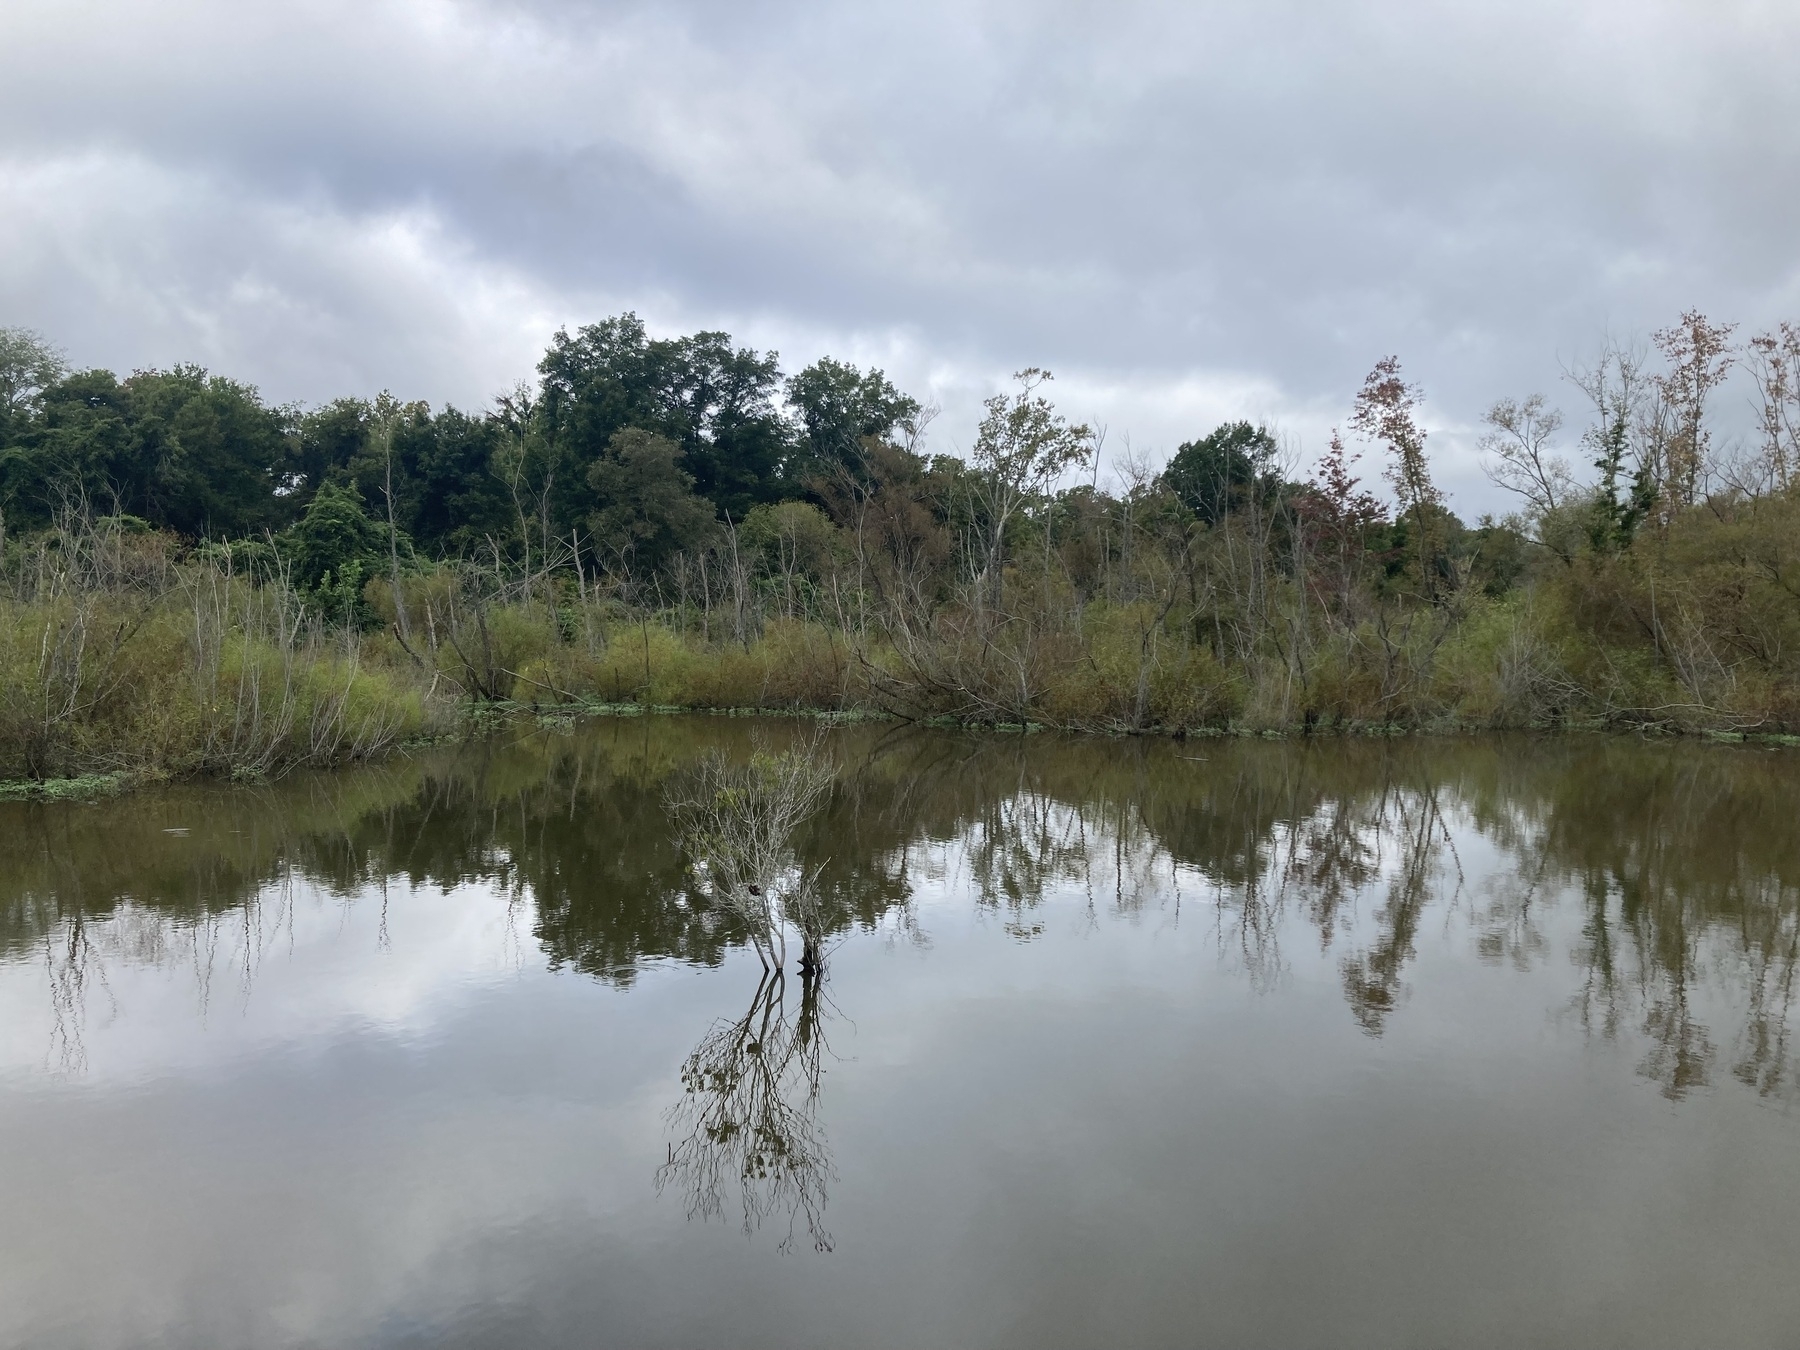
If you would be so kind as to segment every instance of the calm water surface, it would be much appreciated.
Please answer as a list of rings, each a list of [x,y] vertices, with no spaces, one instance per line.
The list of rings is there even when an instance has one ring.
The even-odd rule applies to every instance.
[[[1606,740],[1147,744],[844,728],[829,736],[840,786],[803,844],[841,915],[823,982],[770,979],[685,873],[661,810],[665,784],[713,746],[737,755],[802,733],[778,723],[641,718],[554,729],[372,770],[253,789],[179,788],[96,805],[0,805],[0,1345],[42,1347],[432,1347],[1793,1346],[1800,1338],[1800,1135],[1790,1034],[1800,940],[1800,753]]]

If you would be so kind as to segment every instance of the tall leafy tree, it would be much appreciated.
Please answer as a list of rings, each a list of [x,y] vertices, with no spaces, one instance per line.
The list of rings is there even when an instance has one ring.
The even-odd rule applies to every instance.
[[[1270,469],[1278,446],[1269,430],[1242,420],[1221,425],[1204,438],[1181,444],[1162,474],[1163,485],[1202,520],[1215,525],[1242,505],[1261,480],[1271,479]]]
[[[1015,516],[1035,498],[1044,498],[1065,471],[1087,463],[1095,452],[1095,436],[1088,424],[1070,424],[1039,391],[1052,377],[1048,370],[1029,368],[1014,375],[1018,388],[1014,395],[997,394],[984,401],[985,414],[975,440],[971,477],[985,545],[984,589],[991,607],[997,612],[1002,604],[1007,528]]]
[[[504,488],[491,466],[501,431],[492,418],[471,415],[448,406],[434,416],[402,423],[395,431],[395,458],[405,475],[407,486],[405,526],[419,546],[434,554],[469,553],[488,538],[505,536],[509,507]]]
[[[539,368],[543,385],[533,421],[540,435],[571,463],[562,474],[557,509],[565,525],[582,504],[576,495],[590,465],[599,459],[617,432],[629,427],[664,436],[679,446],[681,468],[693,477],[697,490],[720,510],[740,519],[756,503],[780,498],[792,448],[792,432],[775,405],[781,378],[776,355],[735,347],[725,332],[705,332],[674,339],[651,339],[636,314],[627,314],[555,336]]]
[[[145,467],[133,453],[132,417],[128,392],[110,371],[96,370],[73,374],[43,392],[40,414],[10,450],[6,485],[15,513],[26,522],[43,523],[59,500],[83,497],[101,502],[104,508],[143,514]]]
[[[170,371],[134,375],[128,383],[136,423],[138,454],[155,465],[142,514],[190,537],[208,535],[239,536],[277,523],[274,496],[292,415],[285,410],[265,408],[255,388],[185,365]]]
[[[781,380],[776,354],[733,347],[728,334],[708,331],[678,340],[682,380],[677,394],[685,430],[682,446],[684,467],[695,476],[696,490],[733,519],[741,519],[755,504],[781,498],[792,444],[790,427],[774,406]]]
[[[63,377],[67,369],[62,354],[38,333],[24,328],[0,328],[0,445],[4,445],[14,425],[37,412],[43,392]]]
[[[865,437],[890,438],[904,424],[918,417],[922,409],[916,400],[899,392],[878,368],[862,372],[855,366],[824,357],[785,382],[786,401],[800,422],[801,434],[791,476],[800,480],[831,474],[841,468],[863,473],[861,447]]]
[[[587,522],[598,549],[613,564],[623,564],[634,570],[654,570],[678,551],[695,549],[716,526],[711,504],[694,493],[694,478],[679,466],[680,447],[671,439],[633,427],[616,432],[604,454],[589,469],[588,482],[600,503]]]
[[[124,512],[189,537],[238,537],[280,523],[283,474],[293,416],[288,409],[266,407],[254,388],[187,365],[167,371],[140,371],[123,382],[104,370],[71,376],[42,393],[42,412],[29,439],[27,472],[41,509],[60,495],[79,494],[97,509]]]
[[[300,415],[284,461],[281,491],[293,513],[301,513],[319,488],[333,476],[342,476],[364,452],[370,436],[373,409],[368,399],[340,398]]]

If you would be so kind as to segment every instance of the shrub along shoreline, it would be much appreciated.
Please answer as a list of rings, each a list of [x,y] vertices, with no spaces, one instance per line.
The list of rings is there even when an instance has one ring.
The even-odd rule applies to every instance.
[[[1568,458],[1556,449],[1563,418],[1542,396],[1499,400],[1486,415],[1488,471],[1518,497],[1518,514],[1466,526],[1435,486],[1420,393],[1390,357],[1377,363],[1305,479],[1269,427],[1227,422],[1154,467],[1125,454],[1101,486],[1099,434],[1056,410],[1040,369],[988,400],[966,458],[924,452],[930,412],[875,372],[824,359],[793,376],[720,332],[654,340],[631,314],[555,336],[536,383],[475,415],[382,397],[305,410],[266,406],[253,388],[195,370],[70,373],[33,335],[0,331],[0,780],[35,795],[187,775],[253,779],[361,761],[521,715],[558,718],[625,707],[881,716],[917,722],[1135,735],[1278,734],[1589,728],[1773,739],[1800,735],[1800,327],[1733,342],[1733,329],[1690,312],[1646,347],[1610,346],[1569,378],[1589,414]],[[1708,399],[1747,379],[1762,439],[1714,444]],[[1357,443],[1379,458],[1387,496],[1360,486]]]
[[[1346,616],[1314,608],[1291,578],[1269,577],[1256,627],[1237,614],[1225,631],[1163,602],[1085,597],[1040,566],[1009,567],[997,601],[985,591],[914,612],[837,598],[788,604],[779,579],[746,571],[721,580],[712,602],[630,603],[625,587],[580,575],[447,561],[365,579],[350,617],[334,617],[318,591],[297,585],[272,547],[201,546],[118,519],[72,519],[11,545],[0,589],[0,780],[34,796],[191,775],[253,779],[373,759],[408,744],[474,733],[497,722],[655,709],[862,716],[954,725],[1153,735],[1366,733],[1608,729],[1782,741],[1800,732],[1800,602],[1800,496],[1788,492],[1726,510],[1694,508],[1617,554],[1579,557],[1497,597],[1468,588],[1433,602],[1402,594]],[[1726,641],[1758,640],[1767,656],[1720,658]]]
[[[628,609],[615,595],[579,595],[566,586],[510,595],[507,579],[441,566],[401,577],[399,604],[387,580],[365,582],[363,599],[376,617],[368,626],[330,622],[280,575],[238,570],[231,550],[198,550],[173,537],[104,521],[40,537],[32,590],[0,597],[0,798],[100,797],[149,782],[208,776],[256,782],[301,768],[335,767],[532,723],[556,727],[586,717],[697,713],[891,720],[1018,732],[1046,729],[1102,735],[1221,736],[1456,734],[1486,730],[1617,731],[1797,745],[1792,718],[1752,705],[1718,711],[1670,699],[1661,707],[1616,707],[1570,678],[1581,649],[1547,623],[1545,595],[1471,601],[1414,633],[1368,631],[1322,651],[1300,681],[1280,661],[1232,669],[1202,649],[1157,640],[1154,613],[1090,601],[1062,633],[1006,633],[983,647],[955,628],[924,641],[872,627],[865,635],[811,618],[764,615],[742,636],[702,615]]]

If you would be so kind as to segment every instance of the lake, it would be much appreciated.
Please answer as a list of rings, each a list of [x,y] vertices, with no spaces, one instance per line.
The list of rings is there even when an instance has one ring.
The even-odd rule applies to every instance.
[[[823,732],[838,780],[799,842],[834,915],[824,977],[771,976],[684,863],[664,810],[668,792],[712,749],[737,757],[815,735],[809,724],[715,717],[640,717],[540,726],[367,769],[258,786],[171,786],[104,802],[0,805],[0,1345],[40,1347],[906,1347],[1783,1346],[1800,1334],[1800,1130],[1791,1029],[1800,953],[1800,752],[1589,737],[1169,742],[968,734],[867,723]]]

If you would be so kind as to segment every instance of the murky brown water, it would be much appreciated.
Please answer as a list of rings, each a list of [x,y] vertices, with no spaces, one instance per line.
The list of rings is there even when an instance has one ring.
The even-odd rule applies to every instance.
[[[824,981],[770,980],[686,877],[660,809],[665,778],[708,748],[796,735],[780,723],[661,718],[601,722],[270,789],[172,789],[96,805],[0,805],[0,1345],[43,1347],[436,1347],[1787,1346],[1800,1337],[1800,1129],[1790,1032],[1800,940],[1800,752],[1595,739],[1179,744],[981,737],[859,726],[831,733],[842,782],[806,844],[842,914]]]

